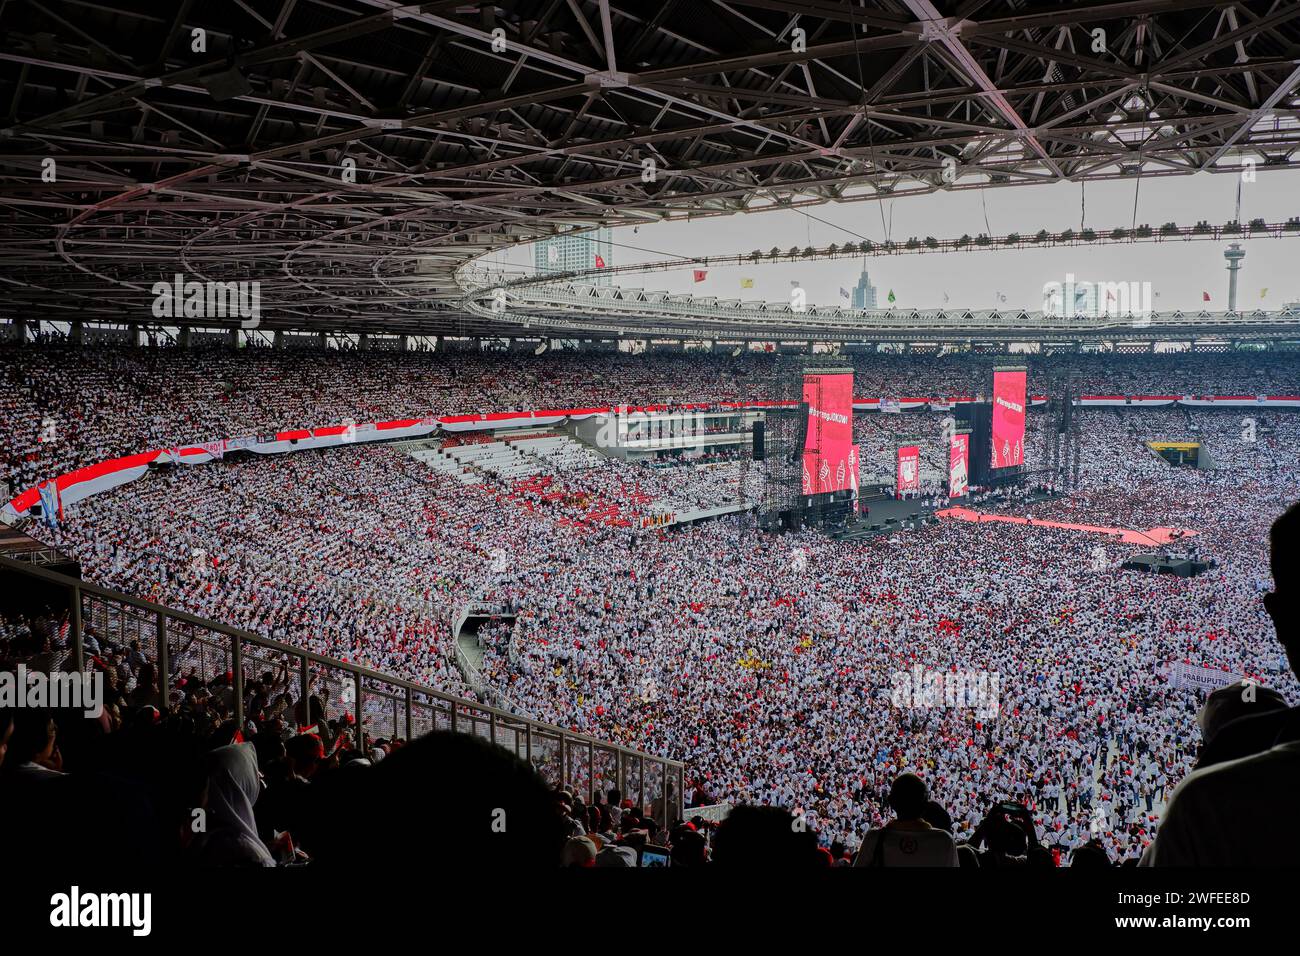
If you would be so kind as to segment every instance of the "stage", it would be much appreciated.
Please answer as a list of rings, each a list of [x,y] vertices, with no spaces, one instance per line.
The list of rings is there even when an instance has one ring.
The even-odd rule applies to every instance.
[[[934,509],[923,504],[920,499],[899,500],[891,497],[877,497],[863,503],[867,513],[859,513],[853,522],[829,533],[835,540],[857,540],[866,537],[918,528],[926,519],[933,520]]]

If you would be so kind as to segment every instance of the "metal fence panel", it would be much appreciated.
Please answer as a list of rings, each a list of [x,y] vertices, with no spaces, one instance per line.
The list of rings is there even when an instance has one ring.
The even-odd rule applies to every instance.
[[[381,739],[411,739],[433,731],[467,732],[498,744],[532,765],[553,787],[569,786],[585,800],[615,788],[665,825],[680,817],[682,764],[638,752],[418,684],[349,664],[62,575],[35,565],[0,557],[0,569],[60,585],[68,595],[66,622],[48,652],[32,665],[52,672],[77,666],[129,672],[115,665],[122,656],[139,654],[126,690],[133,702],[165,708],[182,694],[200,693],[217,718],[282,719],[287,729],[298,733],[312,726],[331,740],[343,731],[362,744]]]

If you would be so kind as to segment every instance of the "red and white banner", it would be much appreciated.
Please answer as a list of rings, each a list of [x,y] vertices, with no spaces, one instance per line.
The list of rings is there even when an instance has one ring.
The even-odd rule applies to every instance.
[[[1219,396],[1184,396],[1179,399],[1179,404],[1191,407],[1271,407],[1300,408],[1300,396],[1293,395],[1285,396],[1259,396],[1221,395]]]
[[[951,437],[949,463],[948,495],[951,499],[966,495],[968,490],[969,458],[969,433],[955,433]]]
[[[899,495],[910,492],[919,492],[921,486],[919,470],[919,447],[913,444],[899,447],[897,455],[897,472],[896,487]]]
[[[68,505],[144,476],[150,463],[204,464],[238,451],[272,454],[348,444],[426,436],[438,430],[466,431],[525,426],[542,426],[609,413],[610,406],[433,417],[281,431],[271,437],[239,436],[146,451],[100,462],[56,477],[60,501]],[[1176,404],[1190,407],[1257,408],[1300,408],[1300,395],[1249,396],[1235,395],[1195,396],[1156,395],[1152,396],[1082,396],[1076,403],[1082,406],[1131,406]],[[793,406],[798,403],[762,400],[698,403],[687,408],[756,409]],[[35,485],[7,502],[0,511],[10,518],[27,514],[40,497]],[[922,408],[934,403],[960,404],[976,400],[971,395],[899,400],[903,409]],[[881,399],[857,398],[851,404],[855,410],[878,410]],[[1036,395],[1027,404],[1040,406],[1047,398]],[[647,406],[637,410],[667,410],[669,406]]]
[[[170,450],[170,456],[173,463],[180,464],[200,464],[223,459],[227,444],[226,440],[222,439],[213,441],[201,442],[193,446],[178,446]]]
[[[1131,405],[1145,407],[1159,407],[1172,405],[1179,400],[1179,396],[1128,396],[1127,403]]]

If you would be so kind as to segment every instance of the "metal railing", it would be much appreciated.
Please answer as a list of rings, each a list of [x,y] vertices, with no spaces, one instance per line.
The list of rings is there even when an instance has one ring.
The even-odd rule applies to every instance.
[[[398,738],[410,740],[437,729],[474,734],[506,748],[535,767],[551,785],[568,787],[589,800],[614,787],[666,827],[682,817],[683,763],[659,757],[335,659],[25,563],[0,556],[0,579],[9,578],[10,594],[46,592],[66,595],[67,638],[53,653],[50,671],[88,670],[87,638],[127,649],[135,643],[155,674],[150,686],[124,688],[166,710],[172,691],[229,675],[233,693],[227,715],[243,727],[247,684],[268,674],[275,690],[267,710],[298,726],[329,720],[349,720],[357,730],[357,741]],[[136,670],[137,681],[150,679],[142,666]]]

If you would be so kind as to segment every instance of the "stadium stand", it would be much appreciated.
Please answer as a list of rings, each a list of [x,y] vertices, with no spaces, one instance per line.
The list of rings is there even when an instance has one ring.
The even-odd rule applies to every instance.
[[[1135,547],[1052,528],[943,523],[906,540],[907,567],[892,565],[886,540],[847,545],[811,533],[775,538],[724,520],[670,533],[644,532],[632,518],[727,500],[737,494],[741,463],[620,462],[559,434],[471,441],[363,444],[158,470],[124,489],[83,499],[41,536],[80,561],[88,579],[306,651],[461,697],[475,697],[456,667],[453,610],[477,599],[513,609],[512,620],[479,628],[483,678],[494,700],[509,700],[520,720],[538,720],[623,747],[684,761],[681,795],[708,856],[720,831],[709,807],[778,806],[808,822],[814,843],[837,863],[851,859],[868,830],[886,826],[891,785],[898,773],[920,767],[957,843],[980,846],[991,799],[1025,806],[1036,845],[1063,862],[1082,849],[1115,862],[1136,860],[1158,830],[1162,806],[1197,757],[1196,690],[1169,685],[1153,675],[1175,659],[1267,683],[1294,700],[1297,687],[1267,630],[1253,598],[1268,575],[1261,542],[1269,519],[1297,497],[1297,413],[1255,410],[1256,440],[1244,442],[1237,409],[1083,408],[1083,487],[1073,496],[1024,507],[1013,497],[981,505],[1042,519],[1125,527],[1194,529],[1200,552],[1220,559],[1215,573],[1186,581],[1135,581],[1118,567]],[[996,723],[964,710],[863,708],[916,666],[929,674],[958,668],[1001,675]],[[899,434],[918,435],[936,475],[940,461],[939,413],[855,415],[864,462],[887,464]],[[566,787],[575,838],[623,831],[603,817],[589,780],[557,774],[549,785]],[[1150,452],[1146,440],[1192,435],[1217,445],[1217,468],[1179,470]],[[128,405],[105,404],[93,413],[45,405],[40,416],[74,419],[130,448]],[[135,671],[121,685],[133,706],[153,706],[162,722],[195,706],[183,696],[160,704],[156,662],[144,692]],[[1003,572],[1052,556],[1056,586],[1046,599],[1036,575]],[[1087,361],[1098,382],[1133,384],[1129,363]],[[683,820],[641,809],[657,818],[651,844],[684,835]],[[120,636],[106,640],[106,669],[131,652]],[[1171,363],[1135,382],[1152,392],[1161,373],[1186,375],[1186,367]],[[1206,368],[1197,393],[1224,393],[1227,387]],[[259,665],[241,678],[251,689],[277,668]],[[148,421],[137,423],[136,448],[161,434]],[[68,645],[45,616],[43,646]],[[286,747],[305,719],[274,726]],[[206,673],[195,677],[207,693],[232,694]],[[1290,364],[1285,356],[1271,367],[1280,394]],[[174,401],[161,413],[187,422],[191,412]],[[9,622],[21,648],[34,626]],[[157,356],[120,354],[118,362],[154,362]],[[936,481],[928,493],[937,507],[948,502]],[[386,724],[373,737],[410,739]],[[907,388],[880,378],[880,390],[897,395]],[[235,380],[239,360],[216,356]],[[87,637],[104,633],[88,612]],[[174,684],[190,676],[173,661]],[[363,375],[373,359],[353,354]]]
[[[1300,858],[1300,633],[1296,572],[1300,491],[1300,308],[1287,255],[1299,237],[1300,4],[1273,0],[663,0],[237,0],[43,0],[0,8],[0,854],[8,935],[121,921],[131,878],[157,893],[182,945],[403,945],[440,946],[461,926],[502,950],[506,930],[602,947],[645,935],[657,945],[739,945],[742,927],[828,930],[846,915],[910,930],[972,925],[975,939],[1055,941],[1140,902],[1111,871],[1103,905],[1029,869],[1295,865]],[[605,867],[728,870],[727,894],[673,885],[668,903],[554,871]],[[903,867],[996,870],[951,891],[859,872]],[[1285,884],[1266,874],[1271,901],[1287,917]],[[1224,923],[1208,904],[1178,928]],[[693,935],[681,914],[702,915],[712,933]],[[745,877],[784,897],[771,908]],[[852,870],[815,884],[803,870]],[[977,885],[999,894],[976,911]]]

